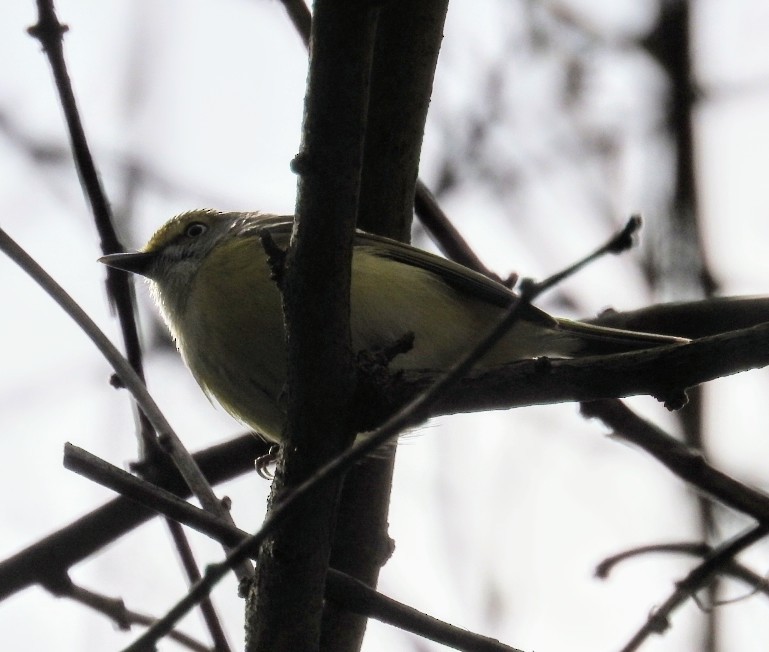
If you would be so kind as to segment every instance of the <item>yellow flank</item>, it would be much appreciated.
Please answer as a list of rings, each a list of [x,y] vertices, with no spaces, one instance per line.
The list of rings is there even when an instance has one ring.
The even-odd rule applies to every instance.
[[[274,281],[269,278],[269,268],[261,242],[254,235],[228,239],[209,254],[193,278],[183,316],[175,324],[179,349],[200,385],[238,419],[256,428],[271,439],[277,440],[285,418],[285,408],[281,399],[285,381],[285,338],[280,294]],[[480,341],[503,314],[502,308],[457,293],[428,271],[374,255],[364,246],[354,251],[351,296],[352,347],[355,352],[389,346],[410,331],[415,334],[413,350],[394,358],[391,369],[445,369],[455,362],[462,353]],[[530,355],[542,354],[541,327],[533,328],[521,321],[478,366],[484,368]],[[550,334],[550,354],[565,353],[554,346],[560,339]]]
[[[391,364],[392,369],[445,369],[458,360],[459,356],[481,341],[502,317],[505,309],[449,287],[438,276],[424,269],[371,254],[368,247],[359,247],[354,251],[351,296],[351,326],[354,350],[360,350],[390,345],[409,331],[415,334],[414,346],[410,352],[396,357]],[[480,369],[517,359],[546,354],[568,354],[570,346],[550,330],[522,321],[517,323],[496,347],[477,365]]]
[[[278,440],[285,416],[280,399],[285,383],[285,348],[281,298],[275,282],[271,279],[265,253],[257,237],[232,238],[210,253],[193,280],[183,320],[185,327],[179,329],[178,346],[195,377],[204,389],[215,397],[232,414],[274,440]]]

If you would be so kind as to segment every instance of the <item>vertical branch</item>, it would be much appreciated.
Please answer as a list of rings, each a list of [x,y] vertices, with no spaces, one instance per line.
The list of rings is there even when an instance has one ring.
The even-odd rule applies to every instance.
[[[365,146],[357,222],[359,228],[405,241],[409,240],[413,200],[423,133],[448,0],[432,0],[415,6],[396,3],[382,7],[378,18],[374,60],[372,64]],[[387,532],[390,495],[396,447],[388,447],[376,455],[365,459],[348,473],[343,484],[336,532],[331,555],[331,565],[344,571],[370,586],[376,586],[380,569],[391,555],[392,543]],[[326,602],[321,637],[321,648],[325,650],[357,650],[361,646],[367,619],[338,608],[333,602]],[[305,45],[309,45],[310,13],[302,0],[283,0],[283,4]],[[431,195],[423,185],[416,193],[425,203]]]
[[[417,3],[390,2],[382,9],[378,20],[365,150],[358,226],[363,230],[409,242],[415,190],[425,123],[431,95],[435,69],[442,39],[448,0],[425,0]]]
[[[368,3],[348,0],[316,0],[312,27],[310,61],[301,150],[294,163],[299,176],[295,229],[286,259],[283,291],[288,350],[287,381],[288,422],[270,504],[276,504],[286,488],[294,486],[308,477],[312,470],[351,443],[355,435],[349,415],[354,379],[349,327],[349,297],[352,238],[357,212],[371,59],[376,14]],[[268,650],[272,652],[318,649],[323,599],[340,479],[320,486],[261,548],[257,574],[249,596],[246,613],[246,651]]]
[[[699,221],[694,123],[693,114],[697,98],[697,93],[692,58],[690,0],[678,0],[664,3],[657,27],[644,44],[669,77],[670,98],[667,119],[669,132],[675,148],[675,183],[669,217],[670,222],[665,231],[664,250],[665,258],[659,262],[661,279],[678,286],[674,289],[691,294],[710,296],[717,287],[708,267]]]
[[[364,230],[409,242],[416,183],[424,128],[442,36],[448,0],[426,0],[418,3],[388,3],[379,10],[372,66],[357,225]],[[367,458],[347,473],[342,490],[337,528],[331,555],[331,565],[372,587],[376,586],[380,570],[391,554],[392,544],[387,531],[389,506],[396,447],[390,446]],[[361,646],[367,622],[366,618],[340,608],[331,601],[324,606],[321,641],[323,651],[358,650]]]
[[[669,133],[675,144],[675,179],[671,209],[663,237],[662,258],[658,263],[657,274],[676,290],[681,291],[690,296],[712,296],[717,284],[708,268],[699,221],[694,124],[693,114],[697,97],[692,54],[690,0],[679,0],[665,3],[656,29],[647,43],[648,49],[668,74],[671,92],[668,120]],[[703,395],[700,387],[688,391],[689,403],[678,415],[686,442],[695,449],[704,451],[703,428]],[[710,499],[705,496],[697,496],[703,540],[707,541],[713,530],[714,516]],[[711,610],[708,619],[708,631],[705,637],[708,650],[717,650],[717,610]],[[715,579],[707,586],[710,604],[716,604],[720,583]]]

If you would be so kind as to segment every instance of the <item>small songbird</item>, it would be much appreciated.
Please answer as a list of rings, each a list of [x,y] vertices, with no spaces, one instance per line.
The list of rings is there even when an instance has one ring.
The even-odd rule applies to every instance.
[[[286,376],[286,349],[281,297],[258,234],[266,228],[277,246],[287,248],[294,218],[249,212],[222,212],[211,210],[195,210],[173,217],[156,232],[140,252],[107,255],[99,260],[109,266],[148,277],[154,299],[188,367],[205,392],[216,399],[230,414],[271,441],[280,442],[286,417],[282,397]],[[410,332],[414,337],[412,349],[393,358],[390,369],[422,369],[438,371],[447,369],[495,325],[516,296],[505,286],[458,264],[400,242],[357,231],[352,260],[350,325],[353,351],[385,349]],[[679,338],[601,327],[553,317],[532,306],[525,306],[510,330],[476,366],[484,370],[521,359],[542,356],[570,357],[627,351],[687,341]]]

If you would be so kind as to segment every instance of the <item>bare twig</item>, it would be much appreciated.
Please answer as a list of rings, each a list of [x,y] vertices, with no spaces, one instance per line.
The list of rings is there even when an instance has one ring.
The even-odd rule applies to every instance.
[[[677,476],[726,505],[754,518],[763,525],[769,527],[769,495],[742,483],[710,465],[700,453],[683,444],[660,429],[637,415],[618,400],[604,400],[581,404],[582,413],[587,417],[599,419],[612,429],[614,435],[638,446],[651,455]]]
[[[179,555],[189,583],[193,584],[201,579],[201,574],[193,553],[191,546],[182,526],[172,519],[165,519]],[[210,596],[200,602],[201,612],[206,626],[212,638],[215,650],[219,652],[230,652],[231,648]]]
[[[305,48],[309,48],[311,25],[311,16],[310,11],[303,0],[281,0],[282,3],[291,21],[304,44]]]
[[[416,214],[442,252],[449,258],[469,268],[501,282],[498,276],[485,266],[449,219],[428,187],[419,178],[416,184],[415,201],[414,205]]]
[[[597,567],[595,573],[597,577],[605,579],[617,564],[640,555],[657,553],[664,554],[682,554],[702,558],[706,558],[714,552],[714,548],[706,543],[679,543],[657,544],[642,546],[611,556],[600,563]],[[753,571],[732,559],[723,566],[721,572],[744,582],[755,592],[760,592],[769,598],[769,585],[767,578]]]
[[[599,258],[607,254],[619,254],[631,248],[634,242],[633,238],[641,226],[641,217],[635,214],[628,221],[624,227],[610,238],[606,243],[587,256],[558,273],[541,282],[536,282],[530,279],[521,279],[520,291],[528,290],[530,286],[534,286],[539,294],[568,278]]]
[[[120,630],[129,631],[132,625],[150,626],[156,619],[150,616],[128,609],[122,598],[113,598],[91,591],[71,582],[57,596],[66,597],[86,606],[110,618]],[[213,652],[210,648],[192,637],[176,630],[169,632],[169,637],[184,647],[195,652]],[[220,647],[213,648],[218,652]]]
[[[681,581],[676,583],[676,589],[663,605],[650,614],[647,621],[623,648],[621,652],[631,652],[638,649],[643,642],[653,634],[662,634],[669,626],[669,618],[673,611],[689,598],[694,596],[696,592],[708,584],[715,574],[721,571],[740,552],[767,535],[769,531],[769,525],[759,525],[746,531],[717,547],[703,562],[694,569]]]
[[[63,35],[69,28],[59,23],[52,0],[37,0],[38,22],[28,30],[33,37],[39,40],[47,56],[53,75],[69,133],[73,156],[84,193],[90,206],[101,241],[102,253],[112,253],[124,250],[114,230],[111,210],[89,147],[65,62],[63,48]],[[126,274],[110,268],[107,273],[107,289],[117,313],[129,363],[143,381],[144,376],[141,350],[134,313],[133,292]],[[156,443],[148,419],[140,413],[140,439],[143,455],[156,452]]]
[[[29,33],[39,40],[49,60],[70,137],[72,151],[85,196],[90,205],[101,243],[102,253],[112,253],[123,250],[113,226],[112,213],[89,147],[65,62],[63,48],[63,35],[67,28],[59,23],[52,0],[38,0],[38,23],[29,29]],[[142,357],[134,311],[134,294],[127,275],[113,269],[107,269],[107,293],[117,314],[129,363],[143,383],[144,378]],[[139,409],[138,434],[141,458],[158,462],[162,456],[149,418]],[[218,649],[227,650],[227,644],[212,605],[208,600],[201,604],[205,620]],[[172,536],[185,568],[194,575],[199,575],[199,571],[193,569],[190,547],[182,531],[169,522]]]
[[[493,640],[444,623],[378,593],[369,587],[343,573],[330,569],[326,589],[326,598],[333,600],[346,610],[371,617],[459,650],[491,652],[517,652],[512,648]],[[231,546],[250,538],[247,533],[155,486],[122,470],[68,443],[65,450],[65,466],[154,510],[212,537],[224,545]]]
[[[229,513],[215,495],[193,458],[183,445],[148,392],[143,382],[130,365],[99,328],[66,292],[17,244],[0,228],[0,249],[5,253],[36,281],[73,320],[90,339],[113,367],[145,413],[157,432],[161,443],[168,452],[185,480],[206,509],[226,519],[231,519]],[[240,571],[245,577],[247,568]]]
[[[126,498],[120,497],[110,501],[64,527],[48,535],[0,563],[0,600],[35,584],[46,586],[56,583],[56,578],[66,578],[68,569],[157,514]],[[254,436],[249,434],[196,453],[194,457],[210,482],[215,485],[253,470],[253,460],[268,450],[266,445]],[[141,474],[145,479],[151,476],[156,484],[181,497],[190,496],[189,488],[175,468],[171,465],[168,470],[160,473]]]

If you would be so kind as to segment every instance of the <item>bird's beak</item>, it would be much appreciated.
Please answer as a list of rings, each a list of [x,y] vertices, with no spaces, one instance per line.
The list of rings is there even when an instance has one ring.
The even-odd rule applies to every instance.
[[[98,259],[98,261],[110,267],[145,276],[149,276],[154,261],[156,257],[154,253],[142,252],[133,252],[129,253],[117,253],[104,256]]]

